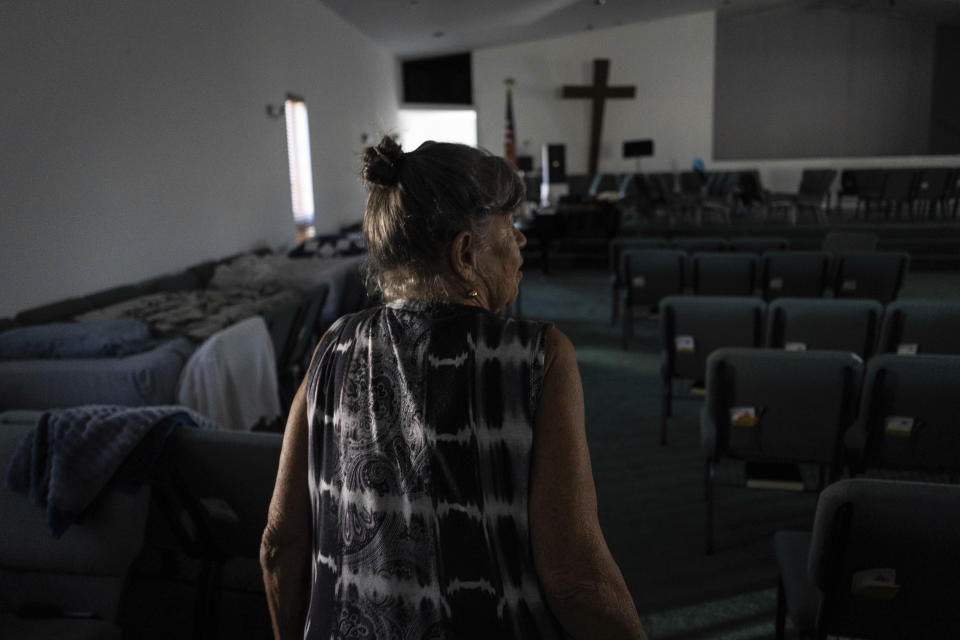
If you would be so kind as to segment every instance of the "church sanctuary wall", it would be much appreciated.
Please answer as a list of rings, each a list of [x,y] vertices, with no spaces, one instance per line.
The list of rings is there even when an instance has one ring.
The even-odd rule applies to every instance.
[[[560,86],[592,84],[593,58],[610,58],[609,85],[635,85],[635,99],[607,99],[598,167],[601,172],[637,171],[638,161],[621,157],[624,140],[654,139],[656,155],[643,159],[639,167],[644,171],[684,169],[690,166],[694,157],[709,158],[712,150],[715,13],[703,12],[684,16],[501,47],[473,51],[474,100],[478,113],[479,144],[498,154],[503,150],[505,98],[504,78],[514,78],[514,108],[518,153],[532,155],[538,167],[543,143],[565,143],[568,173],[587,173],[591,115],[591,100],[560,98]]]
[[[0,75],[4,89],[4,116],[0,122],[0,275],[0,315],[9,315],[27,307],[130,282],[258,246],[291,246],[295,236],[290,200],[284,120],[267,117],[266,104],[281,105],[288,91],[304,96],[309,108],[318,232],[330,231],[361,219],[364,195],[358,180],[363,132],[374,136],[395,127],[397,100],[394,58],[315,0],[163,0],[104,0],[93,2],[12,0],[0,3]]]
[[[714,154],[715,159],[921,156],[930,153],[930,121],[933,92],[934,50],[936,23],[903,17],[899,12],[865,12],[789,7],[741,15],[720,16],[717,21]]]

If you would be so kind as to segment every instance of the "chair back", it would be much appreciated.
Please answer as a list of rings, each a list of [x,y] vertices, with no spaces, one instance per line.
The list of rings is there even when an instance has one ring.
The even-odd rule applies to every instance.
[[[884,184],[882,199],[888,202],[894,203],[905,202],[913,198],[916,180],[918,173],[915,169],[891,169],[887,171],[887,177]]]
[[[673,237],[670,241],[671,246],[685,251],[689,254],[703,251],[712,252],[716,252],[723,251],[727,246],[727,242],[724,238],[718,237],[700,236]]]
[[[750,237],[735,237],[730,239],[727,246],[730,251],[734,251],[751,252],[761,254],[766,251],[779,250],[785,250],[789,248],[790,244],[789,238],[781,237]]]
[[[885,304],[896,299],[905,280],[910,260],[909,254],[905,252],[883,251],[879,252],[845,252],[838,255],[834,293],[837,298],[870,298]]]
[[[73,523],[58,540],[50,535],[46,522],[46,510],[30,502],[26,497],[0,484],[0,612],[12,612],[29,605],[46,606],[59,611],[87,612],[107,621],[116,619],[128,569],[142,547],[151,490],[142,486],[136,494],[107,488],[79,522]],[[0,425],[0,469],[6,469],[22,439],[33,429],[38,413],[30,420],[3,421]]]
[[[956,578],[955,568],[960,566],[960,487],[952,485],[847,478],[827,487],[819,497],[809,555],[808,570],[811,579],[822,595],[815,637],[837,636],[876,639],[911,639],[921,640],[960,637],[960,618],[956,605],[960,600],[960,582]]]
[[[685,251],[666,249],[626,250],[623,255],[625,270],[625,283],[627,290],[627,306],[643,305],[652,306],[658,305],[661,299],[668,295],[682,294],[685,282],[686,256]]]
[[[960,300],[930,300],[912,299],[910,300],[897,300],[887,305],[883,319],[878,350],[884,353],[921,354],[953,354],[960,355],[960,333],[957,329],[960,325]]]
[[[306,293],[307,306],[300,319],[289,351],[284,357],[283,361],[277,363],[285,370],[299,367],[320,336],[320,313],[326,301],[329,291],[329,285],[325,283],[317,286]]]
[[[667,242],[664,237],[616,237],[610,240],[608,248],[608,266],[611,273],[615,274],[617,283],[623,282],[624,274],[623,253],[628,250],[645,249],[659,249],[667,247]]]
[[[923,170],[919,176],[916,193],[916,199],[922,201],[938,201],[944,197],[952,170],[948,168],[929,168]]]
[[[278,469],[282,438],[279,433],[216,431],[179,428],[170,435],[163,461],[168,482],[163,488],[168,506],[172,506],[171,523],[178,531],[188,553],[214,559],[228,559],[234,557],[257,558]]]
[[[798,199],[801,204],[819,204],[829,195],[830,189],[838,173],[835,169],[803,169],[801,176],[801,180],[798,190]]]
[[[960,470],[960,355],[905,355],[881,354],[868,361],[858,420],[848,440],[855,466],[860,470],[872,468],[898,469],[922,472],[957,474]]]
[[[829,351],[792,352],[770,349],[720,348],[707,358],[705,420],[703,442],[706,450],[713,449],[715,456],[767,462],[819,463],[836,467],[840,461],[842,435],[854,421],[862,377],[863,361],[851,352]]]
[[[761,287],[765,298],[769,300],[779,297],[821,297],[826,289],[831,254],[823,251],[769,251],[763,254],[761,262]]]
[[[858,299],[841,300],[825,298],[780,298],[770,303],[767,316],[766,345],[772,348],[799,351],[812,350],[831,350],[850,351],[865,359],[874,353],[883,311],[882,305],[874,300]]]
[[[837,253],[845,251],[874,251],[877,247],[879,239],[876,233],[853,232],[829,231],[825,236],[821,246],[821,250]]]
[[[600,193],[609,192],[619,192],[620,181],[615,174],[596,174],[591,181],[588,191],[589,197],[597,197]]]
[[[700,252],[692,255],[692,284],[694,293],[700,295],[733,296],[753,296],[756,285],[759,259],[754,253],[713,252]]]
[[[762,343],[762,331],[765,303],[757,297],[669,296],[661,300],[659,321],[663,346],[663,374],[669,377],[687,378],[701,382],[705,381],[707,356],[720,347],[759,347]]]

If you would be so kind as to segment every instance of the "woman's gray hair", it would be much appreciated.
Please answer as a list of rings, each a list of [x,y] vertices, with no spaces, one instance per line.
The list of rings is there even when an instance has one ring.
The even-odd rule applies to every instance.
[[[450,272],[448,257],[451,242],[461,231],[474,231],[479,242],[485,242],[485,235],[478,232],[480,224],[487,216],[511,212],[522,203],[525,195],[525,184],[504,160],[485,151],[461,144],[426,142],[412,152],[404,153],[394,140],[385,136],[377,146],[367,148],[364,155],[363,178],[370,190],[363,222],[363,230],[370,259],[367,269],[367,281],[386,301],[409,298],[433,301],[448,299],[449,293],[445,288],[446,277]]]

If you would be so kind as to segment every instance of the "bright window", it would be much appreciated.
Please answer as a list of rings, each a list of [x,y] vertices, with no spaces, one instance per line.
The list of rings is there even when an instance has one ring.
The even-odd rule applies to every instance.
[[[436,109],[402,109],[399,111],[400,143],[405,151],[411,151],[427,140],[462,143],[473,146],[477,146],[477,114],[475,110],[469,109],[448,110]]]
[[[285,115],[292,206],[295,223],[300,227],[312,225],[314,220],[314,200],[309,129],[307,107],[302,99],[289,97],[285,102]]]

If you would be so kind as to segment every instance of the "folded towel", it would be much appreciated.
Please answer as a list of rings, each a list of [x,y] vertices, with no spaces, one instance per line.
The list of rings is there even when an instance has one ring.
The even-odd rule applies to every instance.
[[[48,526],[53,536],[59,538],[70,524],[79,520],[87,509],[108,485],[133,492],[148,480],[168,435],[179,425],[203,428],[218,428],[200,414],[181,406],[129,407],[103,405],[90,405],[45,412],[41,415],[34,430],[27,435],[16,450],[7,471],[7,487],[26,495],[33,503],[46,509]]]

